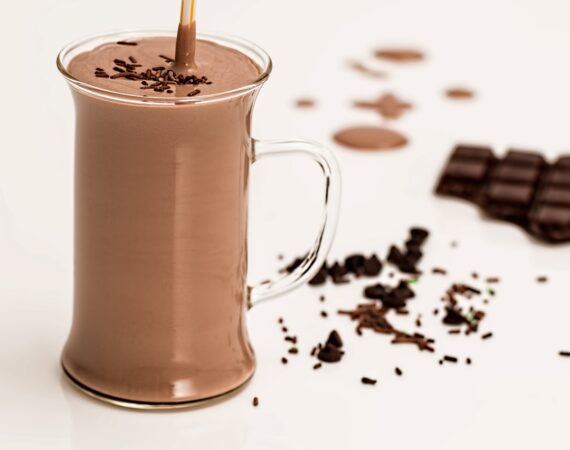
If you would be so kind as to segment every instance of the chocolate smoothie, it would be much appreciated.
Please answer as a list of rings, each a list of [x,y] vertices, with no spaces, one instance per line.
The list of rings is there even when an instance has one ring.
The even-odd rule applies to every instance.
[[[255,361],[245,328],[247,249],[247,197],[248,171],[252,155],[250,128],[251,111],[257,90],[252,88],[230,96],[208,100],[208,96],[255,84],[263,74],[255,61],[237,50],[204,40],[196,41],[192,64],[175,63],[176,43],[172,35],[108,43],[76,56],[67,67],[68,74],[91,87],[72,89],[76,108],[75,275],[75,306],[71,333],[63,354],[64,369],[78,382],[109,397],[148,403],[186,402],[219,395],[242,385],[253,373]]]

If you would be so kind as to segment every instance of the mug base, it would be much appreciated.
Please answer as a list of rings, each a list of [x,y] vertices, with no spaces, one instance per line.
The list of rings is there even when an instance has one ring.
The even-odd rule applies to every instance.
[[[62,363],[63,372],[71,385],[87,396],[114,406],[131,409],[142,410],[165,410],[188,409],[210,405],[226,399],[242,391],[254,375],[253,374],[249,377],[240,385],[228,391],[211,397],[184,402],[160,403],[146,402],[136,401],[128,399],[124,399],[108,395],[104,393],[97,391],[82,383],[71,375]]]

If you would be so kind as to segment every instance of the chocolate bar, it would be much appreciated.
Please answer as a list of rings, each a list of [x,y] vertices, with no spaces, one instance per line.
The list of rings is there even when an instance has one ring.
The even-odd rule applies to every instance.
[[[436,190],[436,194],[460,198],[476,204],[490,217],[519,225],[540,239],[551,242],[570,242],[570,155],[561,156],[554,164],[549,164],[541,154],[533,151],[511,150],[502,158],[497,158],[490,147],[459,145],[454,150],[440,177]]]

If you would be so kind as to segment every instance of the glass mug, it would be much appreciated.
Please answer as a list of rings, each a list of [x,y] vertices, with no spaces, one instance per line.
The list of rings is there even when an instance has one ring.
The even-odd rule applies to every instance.
[[[62,367],[73,384],[89,395],[118,405],[139,408],[176,408],[219,397],[244,385],[255,372],[255,358],[246,331],[245,312],[259,301],[283,294],[308,281],[321,268],[332,241],[337,221],[340,181],[338,166],[332,154],[322,146],[307,141],[261,142],[250,138],[251,115],[258,92],[269,76],[272,66],[270,57],[258,47],[240,39],[209,35],[199,37],[239,51],[251,58],[262,70],[256,82],[228,92],[202,96],[165,98],[129,95],[108,91],[75,79],[67,70],[70,61],[78,54],[106,43],[160,36],[175,36],[174,32],[141,30],[102,35],[70,44],[58,55],[57,66],[71,88],[76,114],[74,307],[72,327],[62,355]],[[306,155],[318,164],[325,178],[324,214],[316,242],[301,264],[291,273],[254,287],[247,287],[247,198],[249,165],[263,158],[290,155]]]

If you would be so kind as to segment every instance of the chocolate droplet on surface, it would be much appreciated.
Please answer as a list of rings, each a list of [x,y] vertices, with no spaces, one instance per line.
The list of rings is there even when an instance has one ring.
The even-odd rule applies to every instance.
[[[377,58],[399,63],[417,62],[423,60],[425,57],[424,53],[420,51],[415,49],[405,48],[385,48],[376,50],[375,55]]]
[[[396,131],[385,128],[372,126],[363,126],[359,127],[353,127],[344,129],[338,132],[334,136],[334,140],[339,144],[346,147],[358,150],[383,150],[400,148],[404,146],[408,143],[408,139],[404,136]]]
[[[469,89],[465,88],[456,87],[452,87],[447,89],[445,93],[449,99],[460,100],[466,100],[471,99],[475,97],[475,92]]]

